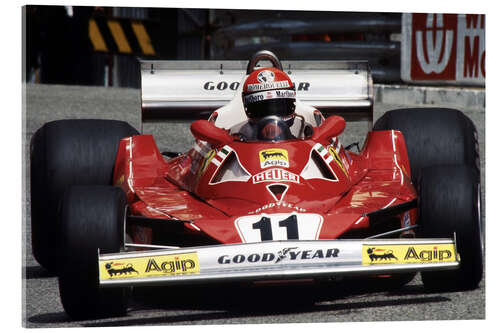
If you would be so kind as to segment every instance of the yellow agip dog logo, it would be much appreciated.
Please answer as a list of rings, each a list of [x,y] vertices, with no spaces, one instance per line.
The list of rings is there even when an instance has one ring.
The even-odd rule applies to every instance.
[[[267,149],[259,151],[259,157],[261,168],[274,167],[289,167],[288,153],[287,150],[278,148],[274,148],[270,149]]]

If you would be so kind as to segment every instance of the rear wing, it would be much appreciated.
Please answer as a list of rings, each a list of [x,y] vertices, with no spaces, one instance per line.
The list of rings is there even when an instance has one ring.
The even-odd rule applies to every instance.
[[[142,122],[187,119],[207,119],[212,112],[228,103],[239,94],[242,83],[246,77],[248,61],[219,61],[215,60],[201,61],[152,61],[140,60],[141,74]],[[367,62],[353,61],[281,61],[282,67],[296,85],[298,100],[321,111],[325,117],[333,113],[342,115],[348,120],[364,120],[373,121],[373,81]]]

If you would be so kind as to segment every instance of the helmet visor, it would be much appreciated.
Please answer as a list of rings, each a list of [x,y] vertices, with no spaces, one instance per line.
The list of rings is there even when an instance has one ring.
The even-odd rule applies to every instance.
[[[247,116],[252,119],[265,117],[270,116],[274,116],[285,117],[289,116],[293,114],[295,110],[295,99],[285,98],[279,98],[273,99],[265,100],[247,104],[246,109]]]

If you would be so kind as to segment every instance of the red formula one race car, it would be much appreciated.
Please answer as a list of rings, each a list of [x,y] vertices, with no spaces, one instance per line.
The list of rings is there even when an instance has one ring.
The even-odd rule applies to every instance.
[[[476,288],[482,277],[482,247],[480,221],[480,182],[476,131],[471,121],[460,112],[452,109],[401,109],[388,112],[376,122],[359,152],[352,152],[341,144],[340,137],[346,125],[345,118],[367,114],[372,117],[372,83],[366,64],[343,62],[280,62],[272,53],[265,51],[256,54],[248,64],[244,62],[142,62],[142,90],[143,120],[198,115],[211,110],[210,119],[192,122],[191,131],[195,139],[194,147],[184,154],[161,154],[152,135],[142,135],[125,122],[101,120],[64,120],[47,123],[34,134],[31,147],[31,192],[33,253],[41,265],[58,273],[61,298],[65,311],[74,318],[116,315],[126,312],[126,289],[133,286],[157,286],[217,282],[319,279],[343,276],[380,275],[408,278],[420,271],[426,287],[436,290],[463,290]],[[272,66],[256,67],[261,62],[270,62]],[[203,91],[193,94],[193,86]],[[165,90],[176,96],[165,96]]]

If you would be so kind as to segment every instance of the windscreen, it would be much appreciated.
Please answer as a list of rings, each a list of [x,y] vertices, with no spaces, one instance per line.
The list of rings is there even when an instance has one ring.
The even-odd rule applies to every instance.
[[[234,126],[230,130],[230,134],[238,136],[242,142],[276,142],[297,139],[302,139],[310,137],[312,134],[312,126],[306,123],[302,117],[292,117],[286,120],[275,116],[271,116],[256,120],[254,119],[243,122]]]

